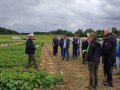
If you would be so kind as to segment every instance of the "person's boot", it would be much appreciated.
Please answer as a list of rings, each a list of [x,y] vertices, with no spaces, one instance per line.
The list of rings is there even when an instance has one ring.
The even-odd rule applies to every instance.
[[[90,90],[94,90],[94,87],[89,85],[90,86],[85,87],[88,88]]]
[[[113,82],[109,82],[109,86],[112,87],[114,87]]]
[[[112,82],[105,81],[104,83],[103,81],[103,85],[107,86],[114,87]]]

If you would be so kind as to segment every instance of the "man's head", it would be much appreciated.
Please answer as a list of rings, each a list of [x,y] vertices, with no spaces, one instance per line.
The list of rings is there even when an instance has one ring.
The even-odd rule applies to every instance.
[[[67,36],[65,33],[63,36],[66,40]]]
[[[53,37],[56,38],[57,38],[57,36]]]
[[[109,34],[110,33],[112,33],[112,29],[110,28],[105,28],[104,30],[104,34],[105,36]]]
[[[120,34],[116,36],[118,37],[116,38],[120,39]]]
[[[34,33],[31,33],[27,36],[29,36],[29,38],[34,39]]]
[[[74,37],[78,37],[78,34],[76,33],[75,32]]]
[[[84,36],[82,39],[82,41],[83,43],[86,39]]]
[[[89,42],[91,42],[95,40],[96,38],[96,34],[93,32],[92,31],[89,35]]]

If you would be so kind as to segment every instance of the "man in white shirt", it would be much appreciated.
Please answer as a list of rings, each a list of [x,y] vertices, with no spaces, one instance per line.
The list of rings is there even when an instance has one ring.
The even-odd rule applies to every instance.
[[[66,57],[67,61],[69,61],[69,40],[66,35],[67,34],[64,34],[63,45],[63,59],[62,59],[63,61]]]

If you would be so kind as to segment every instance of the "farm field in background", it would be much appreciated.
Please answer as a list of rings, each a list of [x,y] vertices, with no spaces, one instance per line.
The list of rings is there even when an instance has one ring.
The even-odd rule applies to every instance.
[[[0,46],[0,90],[31,90],[36,87],[51,87],[56,84],[60,82],[58,81],[62,81],[62,76],[60,75],[49,75],[47,71],[43,70],[37,70],[33,69],[33,67],[29,69],[29,70],[25,72],[24,69],[25,64],[27,61],[27,55],[23,52],[25,52],[25,44],[26,40],[23,40],[23,37],[25,37],[25,35],[15,35],[17,36],[18,36],[22,39],[18,40],[14,40],[10,37],[15,36],[13,35],[0,35],[0,44],[7,44],[21,42],[23,43],[19,44],[15,44],[5,47]],[[36,35],[34,41],[35,45],[40,45],[39,48],[36,49],[36,57],[35,55],[38,64],[39,66],[40,61],[40,57],[41,49],[45,42],[51,42],[52,38],[52,36],[48,35],[42,36],[44,35]]]

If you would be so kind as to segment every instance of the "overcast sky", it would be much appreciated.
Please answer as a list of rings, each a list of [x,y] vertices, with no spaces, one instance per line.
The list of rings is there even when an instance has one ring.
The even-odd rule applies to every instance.
[[[120,0],[0,0],[0,26],[15,30],[20,32],[24,32],[43,31],[48,31],[59,28],[64,29],[66,29],[73,32],[79,28],[81,28],[85,30],[87,28],[99,29],[103,29],[105,27],[111,27],[116,26],[114,27],[120,28]]]

